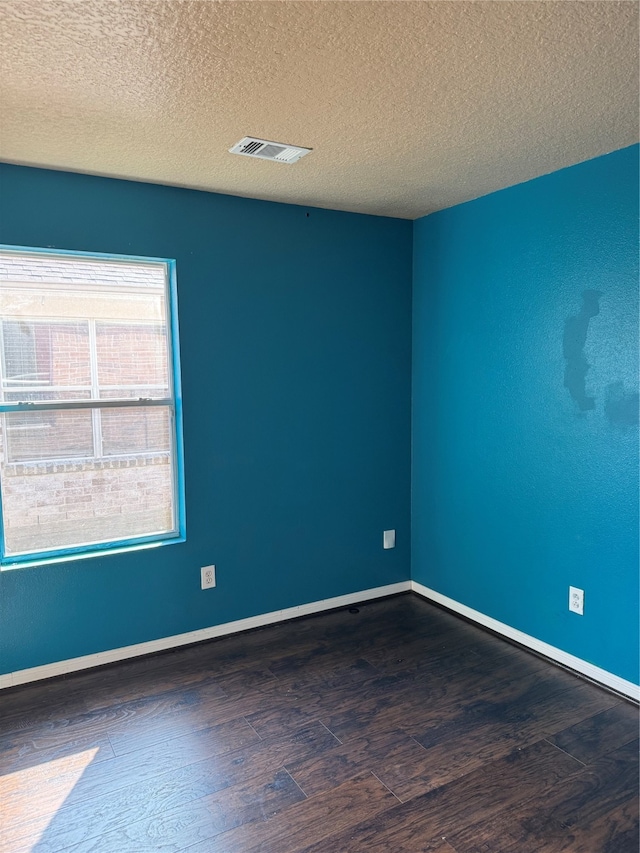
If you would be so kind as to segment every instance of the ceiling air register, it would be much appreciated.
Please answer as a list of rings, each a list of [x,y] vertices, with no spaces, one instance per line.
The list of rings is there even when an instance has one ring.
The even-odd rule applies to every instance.
[[[302,157],[309,153],[312,149],[278,143],[251,137],[245,137],[228,150],[230,153],[289,164],[295,163]]]

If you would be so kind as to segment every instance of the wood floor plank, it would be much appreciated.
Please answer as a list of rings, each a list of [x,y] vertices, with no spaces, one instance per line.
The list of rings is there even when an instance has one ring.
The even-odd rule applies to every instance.
[[[414,765],[415,775],[407,780],[384,774],[381,778],[401,800],[405,801],[467,773],[510,752],[515,746],[523,747],[545,737],[557,728],[563,728],[568,722],[585,718],[609,706],[617,704],[617,699],[609,694],[592,690],[590,685],[580,684],[571,690],[555,691],[552,686],[538,684],[526,677],[521,684],[509,685],[508,696],[484,697],[467,705],[449,721],[431,721],[426,732],[415,739],[426,748],[426,755],[422,763]]]
[[[387,734],[377,734],[352,741],[336,747],[316,757],[286,764],[286,768],[307,795],[312,796],[336,786],[360,773],[370,770],[380,777],[384,768],[406,767],[409,774],[415,762],[421,760],[425,754],[425,750],[412,738],[402,731]]]
[[[228,698],[217,684],[207,681],[194,688],[164,692],[95,711],[86,711],[73,715],[66,714],[43,723],[6,734],[0,737],[0,768],[5,768],[13,749],[19,744],[23,758],[30,751],[36,752],[40,743],[52,754],[57,750],[64,752],[65,748],[87,742],[105,743],[105,756],[114,747],[114,741],[119,744],[113,750],[115,754],[122,750],[118,741],[127,736],[137,744],[142,734],[147,744],[163,739],[168,726],[174,728],[178,719],[182,724],[187,713],[193,715],[201,711],[203,705],[208,705],[212,700]],[[33,743],[32,750],[26,749],[29,743]]]
[[[282,691],[282,686],[275,675],[265,666],[254,668],[246,668],[232,671],[220,676],[215,676],[215,682],[230,699],[237,701],[255,693],[265,694],[277,690]]]
[[[444,732],[457,740],[467,732],[488,724],[499,724],[518,726],[520,730],[528,726],[537,726],[541,715],[552,726],[557,718],[562,720],[564,700],[559,697],[579,696],[577,703],[581,704],[581,697],[591,692],[594,697],[593,704],[604,709],[617,704],[618,700],[604,691],[589,691],[581,680],[574,678],[568,685],[552,673],[545,679],[540,679],[537,674],[497,681],[487,691],[472,697],[460,707],[460,711],[446,721],[445,725],[437,721],[427,727],[418,737],[425,747],[442,741]]]
[[[384,810],[398,801],[372,774],[366,774],[348,781],[329,791],[307,799],[285,810],[275,817],[262,822],[256,822],[230,830],[209,841],[195,845],[189,849],[190,853],[295,853],[305,847],[309,836],[321,840],[326,838],[337,830],[343,830],[354,825],[368,816]]]
[[[319,712],[320,694],[311,694],[302,701],[282,701],[278,703],[273,703],[268,707],[247,714],[246,719],[262,738],[280,737],[306,727],[319,720]]]
[[[238,751],[261,742],[258,736],[243,718],[214,727],[186,734],[150,748],[98,763],[83,761],[83,754],[72,754],[57,762],[48,761],[28,768],[23,771],[0,777],[0,801],[6,814],[11,816],[13,837],[20,837],[16,833],[21,824],[31,822],[51,810],[55,813],[60,808],[74,805],[93,798],[101,798],[132,784],[140,785],[163,774],[179,771],[191,765],[216,758],[228,753],[234,753],[234,760],[238,759]],[[332,745],[337,742],[320,723],[314,741],[319,744]],[[26,798],[24,793],[29,790],[37,791],[37,797]]]
[[[348,843],[340,838],[330,838],[325,849],[349,851],[353,853],[416,853],[445,838],[475,817],[482,815],[485,820],[514,802],[526,802],[532,795],[545,790],[582,767],[579,762],[543,740],[525,749],[514,751],[505,757],[481,767],[474,772],[391,809],[350,829]],[[313,845],[304,853],[322,853],[321,845]]]
[[[490,821],[481,820],[451,834],[451,842],[458,853],[485,853],[489,850],[496,853],[538,853],[542,850],[553,851],[575,851],[587,843],[592,843],[590,853],[603,853],[600,842],[596,842],[593,833],[599,830],[601,838],[608,838],[607,844],[613,844],[618,835],[628,840],[638,828],[629,801],[638,799],[638,758],[639,744],[638,739],[596,760],[592,765],[582,768],[544,793],[529,800],[523,805],[518,804],[492,817]],[[617,853],[619,848],[613,845],[611,851]]]
[[[184,704],[176,703],[162,713],[158,713],[147,725],[142,719],[132,719],[108,728],[109,739],[116,755],[121,755],[147,747],[185,732],[205,728],[243,716],[253,725],[252,718],[258,719],[260,715],[297,710],[301,722],[298,727],[303,727],[318,718],[313,711],[314,694],[304,695],[276,691],[267,693],[253,692],[239,700],[226,697],[220,698],[208,695],[208,686],[203,688],[197,687],[189,690],[190,696]],[[265,730],[264,736],[278,733]]]
[[[421,737],[430,725],[441,729],[445,721],[449,726],[458,725],[455,720],[469,704],[482,701],[483,696],[491,697],[496,693],[504,695],[504,703],[508,702],[509,690],[521,693],[523,684],[536,685],[540,679],[537,671],[523,670],[507,660],[503,666],[490,671],[472,662],[457,669],[424,675],[414,672],[403,672],[371,679],[360,686],[357,696],[325,697],[322,721],[343,741],[373,730],[386,731],[402,726],[417,738]],[[559,693],[581,683],[574,677],[567,679],[566,674],[555,671],[551,676],[543,680],[544,688],[548,693]]]
[[[217,674],[217,670],[206,661],[201,647],[194,646],[169,650],[163,654],[140,657],[112,664],[80,674],[75,674],[67,678],[71,681],[81,677],[88,711],[96,711],[164,693],[191,687],[202,682],[210,682]]]
[[[318,712],[323,722],[343,741],[379,731],[391,731],[401,727],[414,713],[423,710],[427,713],[439,703],[444,706],[456,688],[455,681],[444,677],[424,680],[410,672],[400,672],[392,674],[375,676],[360,683],[357,690],[335,690],[320,696]],[[487,680],[483,678],[483,687],[489,686]]]
[[[274,818],[280,811],[305,799],[304,795],[285,770],[279,769],[270,774],[254,775],[243,782],[173,807],[156,808],[151,815],[142,816],[142,812],[131,802],[130,813],[141,815],[138,820],[130,820],[131,814],[124,815],[118,828],[106,831],[101,822],[80,823],[64,832],[48,829],[46,844],[38,844],[38,853],[108,853],[152,853],[156,851],[180,851],[202,842],[206,844],[220,834],[234,828]],[[13,848],[13,853],[30,853],[28,846]],[[65,843],[75,837],[75,843]]]
[[[115,753],[107,736],[97,737],[92,734],[74,734],[65,739],[58,736],[49,736],[46,731],[41,734],[31,729],[25,737],[12,737],[10,741],[4,743],[0,751],[0,776],[16,773],[32,766],[59,760],[73,754],[91,752],[93,763],[105,761],[113,757]]]
[[[141,661],[124,662],[120,664],[112,665],[86,675],[87,706],[90,711],[99,711],[113,706],[156,696],[160,694],[183,689],[211,680],[212,674],[194,659],[191,666],[186,664],[182,666],[174,658],[170,662],[160,662],[152,658],[146,658]],[[124,672],[119,671],[121,666],[127,666]]]
[[[126,661],[70,677],[74,679],[81,678],[85,686],[87,710],[97,710],[163,692],[193,686],[203,681],[222,681],[226,676],[239,673],[244,669],[255,670],[258,661],[262,661],[265,669],[269,659],[290,653],[291,645],[287,624],[271,626],[254,632],[218,638],[202,644],[171,650],[159,655]],[[313,647],[315,640],[311,634],[306,640],[298,643],[299,648]]]
[[[85,781],[85,776],[66,801],[69,805],[96,797],[103,797],[110,791],[117,791],[132,780],[138,785],[168,774],[177,785],[186,779],[191,784],[198,783],[203,793],[232,785],[255,774],[281,766],[286,762],[321,754],[339,743],[327,729],[317,722],[286,737],[261,740],[243,719],[233,723],[244,725],[235,738],[229,731],[231,724],[223,724],[213,729],[184,736],[168,742],[164,747],[156,746],[152,750],[132,753],[102,765]]]
[[[639,725],[638,708],[627,701],[616,705],[549,736],[549,741],[586,764],[638,737]]]
[[[374,665],[379,672],[386,675],[401,672],[419,673],[427,678],[431,674],[436,675],[456,667],[478,667],[483,665],[488,668],[500,665],[513,654],[513,649],[506,645],[504,649],[497,650],[490,646],[485,649],[485,653],[481,654],[475,647],[470,647],[464,643],[458,643],[454,649],[445,644],[426,641],[418,637],[401,645],[385,646],[367,651],[365,659]]]
[[[296,692],[303,690],[322,692],[341,689],[350,691],[363,682],[380,675],[379,671],[368,661],[362,658],[354,658],[346,663],[343,654],[339,654],[331,658],[325,659],[312,666],[305,665],[305,656],[294,658],[295,663],[285,668],[273,668],[276,672],[279,683],[289,691]],[[292,664],[291,658],[287,663]]]
[[[541,841],[536,853],[610,853],[636,853],[640,848],[639,817],[640,812],[638,796],[634,795],[625,803],[620,804],[595,820],[589,822],[587,827],[572,826],[567,834],[563,833],[546,841]],[[518,853],[519,849],[512,848],[511,853]]]
[[[426,628],[421,630],[417,629],[397,635],[381,636],[380,641],[371,643],[362,649],[363,656],[381,670],[386,672],[419,668],[439,659],[452,658],[457,655],[474,656],[476,663],[491,658],[504,657],[514,653],[516,649],[507,643],[495,644],[494,638],[479,630],[467,625],[462,628],[449,620],[429,621]]]
[[[95,796],[89,797],[81,779],[73,792],[59,809],[47,832],[47,839],[51,849],[60,850],[101,834],[106,834],[180,806],[185,807],[193,801],[247,781],[256,776],[267,776],[281,768],[284,763],[319,754],[335,745],[337,741],[322,725],[317,725],[299,733],[295,738],[254,742],[231,752],[219,753],[211,758],[194,762],[166,772],[159,771],[143,781],[139,779],[132,785],[130,775],[123,776],[110,793],[103,779],[93,779]],[[14,818],[10,828],[3,834],[5,843],[29,840],[37,833],[40,823],[31,816],[23,823]],[[112,780],[114,768],[109,768]]]
[[[357,829],[349,828],[344,832],[324,840],[320,845],[314,844],[304,848],[298,853],[350,853],[362,853],[368,849],[358,843]],[[457,853],[446,839],[428,839],[423,837],[413,838],[409,847],[403,849],[387,845],[395,843],[395,839],[391,842],[387,839],[383,840],[384,846],[380,849],[386,853]]]
[[[39,684],[28,684],[3,690],[0,695],[0,737],[49,724],[59,725],[61,721],[88,711],[84,687],[80,685],[70,688],[67,680],[61,679]]]

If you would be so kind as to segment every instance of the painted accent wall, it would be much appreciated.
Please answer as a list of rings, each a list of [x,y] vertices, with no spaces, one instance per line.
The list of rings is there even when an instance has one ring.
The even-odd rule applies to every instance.
[[[418,220],[410,222],[250,200],[180,189],[0,164],[0,243],[176,258],[184,399],[187,537],[184,544],[0,573],[0,674],[151,640],[409,579],[638,684],[638,145]],[[585,616],[568,611],[568,585],[585,588]],[[200,591],[199,567],[217,564],[217,589]],[[382,550],[384,528],[397,528],[397,548]],[[413,469],[410,456],[411,393],[413,397]],[[413,389],[411,377],[413,247]]]
[[[410,579],[410,429],[412,222],[250,200],[182,189],[0,164],[0,243],[171,258],[176,258],[184,409],[187,542],[158,548],[0,573],[0,674],[181,633],[331,597]],[[217,588],[200,591],[200,565],[217,565]],[[389,527],[397,529],[397,548],[383,551],[382,532]]]
[[[412,580],[634,683],[638,683],[638,145],[429,216],[414,222]],[[585,589],[584,617],[568,611],[569,585]]]

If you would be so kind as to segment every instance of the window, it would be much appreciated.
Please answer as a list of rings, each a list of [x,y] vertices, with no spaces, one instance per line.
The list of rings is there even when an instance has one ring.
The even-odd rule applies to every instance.
[[[0,476],[3,565],[184,537],[180,404],[173,261],[39,251],[6,247],[0,249]]]

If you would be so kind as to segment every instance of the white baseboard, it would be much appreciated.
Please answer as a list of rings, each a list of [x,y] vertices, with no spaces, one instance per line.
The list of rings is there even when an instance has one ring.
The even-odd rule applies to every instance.
[[[0,675],[0,689],[49,678],[139,656],[166,650],[284,621],[302,616],[351,605],[374,599],[409,591],[411,587],[410,580],[313,602],[181,634],[128,646]]]
[[[168,637],[0,675],[0,689],[36,681],[199,642],[272,624],[307,615],[408,591],[412,591],[426,599],[433,601],[509,639],[583,675],[588,678],[636,701],[640,702],[640,687],[607,671],[456,601],[415,581],[405,581],[322,600]]]
[[[640,702],[640,686],[635,684],[523,632],[490,617],[415,581],[411,581],[411,590],[419,595],[469,619],[519,644],[583,675],[589,679],[611,689],[636,701]]]

